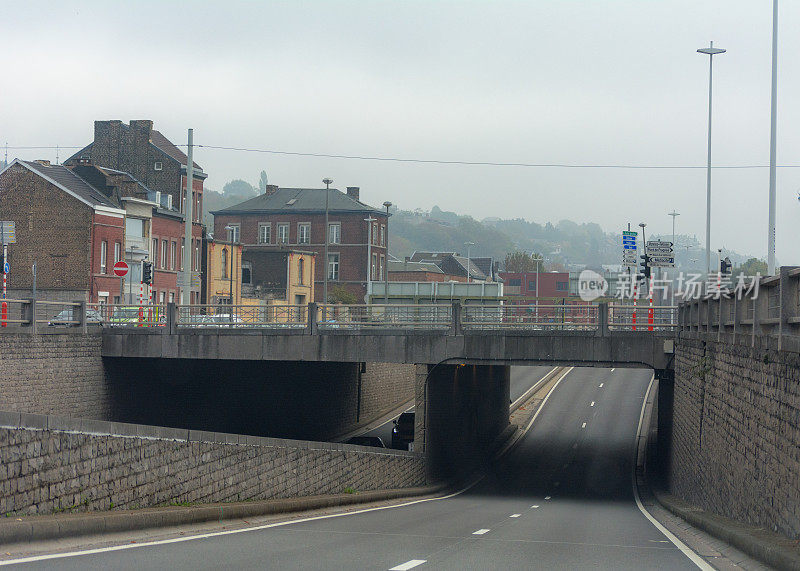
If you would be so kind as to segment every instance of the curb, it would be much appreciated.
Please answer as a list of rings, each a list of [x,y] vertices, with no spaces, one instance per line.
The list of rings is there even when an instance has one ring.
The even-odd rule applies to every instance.
[[[778,535],[765,529],[748,526],[698,508],[664,491],[652,490],[653,494],[659,503],[671,512],[696,527],[720,539],[768,565],[780,569],[800,571],[800,549],[797,542]]]
[[[78,514],[62,514],[50,516],[27,516],[18,521],[0,521],[0,545],[66,538],[97,534],[121,532],[200,523],[297,512],[435,494],[450,488],[446,483],[422,487],[364,492],[353,494],[299,497],[264,501],[201,505],[190,507],[175,507],[147,508],[143,510]]]

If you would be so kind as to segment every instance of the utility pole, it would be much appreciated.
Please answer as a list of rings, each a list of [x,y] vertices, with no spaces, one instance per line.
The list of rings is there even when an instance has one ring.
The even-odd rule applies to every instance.
[[[192,265],[193,243],[192,244],[193,192],[193,129],[188,129],[188,141],[186,175],[186,197],[184,201],[185,231],[185,241],[183,265],[183,275],[184,281],[181,285],[181,303],[186,304],[191,303]]]
[[[368,231],[367,236],[367,294],[367,300],[371,301],[369,297],[370,293],[370,288],[372,276],[371,251],[372,234],[371,232],[372,226],[372,222],[377,221],[377,219],[372,217],[370,213],[369,217],[363,220],[367,222],[367,227]]]
[[[333,180],[329,178],[324,178],[323,182],[326,186],[325,209],[325,226],[324,231],[325,235],[324,252],[325,256],[324,265],[324,283],[323,302],[326,306],[328,303],[328,275],[330,268],[330,264],[328,256],[329,232],[329,187]]]
[[[676,217],[680,214],[673,209],[673,211],[667,214],[672,217],[672,232],[673,254],[674,254],[676,250],[675,237],[675,229]],[[671,298],[670,305],[674,307],[674,275],[670,286]]]

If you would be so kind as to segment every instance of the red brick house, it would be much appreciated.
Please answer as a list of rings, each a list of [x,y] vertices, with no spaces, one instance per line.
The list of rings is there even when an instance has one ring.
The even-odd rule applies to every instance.
[[[324,271],[328,272],[328,290],[330,301],[334,301],[336,291],[344,288],[362,302],[366,293],[368,248],[371,259],[369,266],[373,280],[382,280],[386,266],[386,250],[388,235],[388,213],[361,202],[359,187],[348,187],[346,194],[332,187],[328,192],[329,211],[328,244],[328,261],[324,263],[326,231],[324,227],[326,194],[326,189],[284,188],[268,185],[265,193],[242,203],[214,212],[214,236],[228,240],[227,225],[234,228],[234,241],[243,244],[245,252],[249,246],[270,247],[284,250],[287,246],[316,254],[318,261],[315,272],[315,299],[322,303]],[[375,219],[370,222],[368,227],[367,218]],[[367,241],[371,235],[371,246]]]
[[[124,247],[125,210],[112,198],[101,192],[67,167],[51,164],[47,161],[23,161],[16,158],[0,175],[0,219],[15,221],[17,243],[9,246],[10,274],[8,278],[9,297],[30,297],[33,285],[32,266],[37,265],[37,297],[62,301],[113,302],[120,290],[120,281],[112,272],[113,263],[121,257]]]
[[[499,277],[504,281],[504,294],[507,296],[526,300],[539,298],[543,300],[563,299],[569,297],[569,272],[538,272],[538,279],[539,292],[537,297],[537,272],[500,272]]]
[[[153,221],[158,239],[160,243],[153,254],[157,260],[156,268],[162,275],[155,274],[154,289],[156,293],[156,300],[160,302],[162,291],[167,302],[174,293],[175,300],[179,301],[175,281],[182,259],[183,231],[177,232],[174,211],[182,215],[184,208],[188,156],[161,133],[154,129],[152,120],[132,120],[127,125],[118,120],[94,122],[94,141],[65,161],[66,166],[90,165],[101,167],[108,173],[112,170],[132,178],[143,188],[151,192],[149,200],[161,206],[167,219],[162,221]],[[203,185],[207,176],[199,165],[193,162],[192,270],[201,271]],[[200,286],[192,289],[185,303],[200,303]],[[165,239],[168,252],[163,268],[161,262],[161,250]],[[175,242],[175,264],[171,263],[173,242]],[[150,243],[146,248],[150,252],[154,247]]]

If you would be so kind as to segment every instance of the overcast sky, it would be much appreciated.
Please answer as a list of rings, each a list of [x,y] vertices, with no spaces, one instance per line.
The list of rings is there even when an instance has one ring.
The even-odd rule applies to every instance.
[[[0,144],[69,146],[90,143],[95,119],[150,119],[172,142],[183,143],[191,126],[198,144],[316,153],[469,161],[626,165],[706,165],[708,57],[695,52],[711,40],[729,52],[714,58],[714,164],[719,165],[768,165],[769,157],[771,2],[746,0],[632,0],[426,1],[154,2],[3,2],[0,30],[4,57],[0,103]],[[387,199],[405,209],[439,207],[474,216],[522,217],[539,223],[564,219],[597,223],[614,232],[643,221],[655,232],[671,232],[670,209],[679,211],[678,230],[705,240],[705,170],[642,170],[428,165],[286,156],[199,148],[194,157],[208,174],[207,187],[219,190],[229,179],[242,178],[255,184],[263,168],[274,185],[319,187],[324,176],[333,178],[337,187],[361,186],[362,200],[377,206]],[[713,174],[712,248],[723,247],[766,256],[768,169],[719,169]],[[778,164],[800,166],[800,57],[800,2],[782,2],[779,27]],[[778,261],[784,264],[800,264],[800,167],[778,169]],[[10,150],[9,157],[55,159],[55,150]]]

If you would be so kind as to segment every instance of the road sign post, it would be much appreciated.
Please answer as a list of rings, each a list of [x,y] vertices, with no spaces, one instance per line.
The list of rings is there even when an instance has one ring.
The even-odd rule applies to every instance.
[[[113,267],[113,272],[115,275],[120,277],[120,303],[124,303],[124,277],[128,274],[129,270],[128,264],[124,261],[120,260],[115,263]]]

